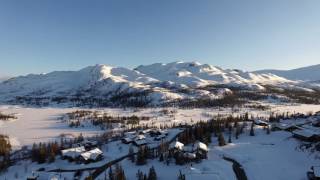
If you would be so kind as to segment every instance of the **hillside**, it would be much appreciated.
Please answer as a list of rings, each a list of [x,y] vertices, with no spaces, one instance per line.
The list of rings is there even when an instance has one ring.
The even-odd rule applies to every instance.
[[[316,65],[305,67],[289,70],[275,70],[269,69],[271,70],[264,70],[256,71],[253,73],[264,74],[274,74],[279,76],[284,77],[287,79],[293,80],[312,81],[319,81],[320,79],[320,64]]]
[[[307,89],[305,83],[302,88],[297,82],[272,74],[255,73],[236,70],[224,69],[206,64],[202,64],[195,62],[175,62],[166,64],[158,63],[144,66],[142,65],[134,69],[130,69],[121,67],[113,67],[105,65],[100,65],[90,66],[77,71],[56,71],[45,74],[32,74],[25,76],[16,77],[0,83],[0,101],[5,103],[20,104],[48,105],[53,103],[60,104],[66,104],[70,106],[81,106],[85,105],[94,106],[138,106],[161,105],[182,100],[196,100],[200,99],[215,100],[223,98],[228,94],[233,94],[230,89],[244,89],[257,92],[264,91],[266,86],[312,91],[312,89]]]

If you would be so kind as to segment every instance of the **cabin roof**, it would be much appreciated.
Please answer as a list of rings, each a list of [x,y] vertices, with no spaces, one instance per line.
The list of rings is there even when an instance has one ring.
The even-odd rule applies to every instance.
[[[191,159],[195,159],[196,158],[196,154],[195,153],[191,153],[187,152],[183,154],[183,156]]]
[[[128,138],[123,138],[124,141],[128,142],[132,142],[133,140],[132,139],[127,137]]]
[[[102,155],[104,153],[98,148],[94,148],[96,149],[93,149],[89,151],[82,153],[81,156],[86,160],[95,160],[100,156],[98,155]]]
[[[268,125],[268,122],[258,119],[255,119],[254,122],[256,124],[264,124]]]
[[[85,147],[83,146],[79,147],[78,147],[66,149],[62,150],[61,152],[63,156],[67,156],[70,157],[75,158],[81,154],[81,153],[85,152]]]
[[[195,148],[200,149],[206,151],[208,151],[208,149],[207,145],[199,141],[195,143]]]
[[[170,148],[175,148],[181,150],[183,150],[184,144],[178,141],[176,141],[170,144]]]
[[[141,139],[145,139],[146,138],[145,135],[141,135],[141,134],[137,136],[136,139],[141,140]]]
[[[319,135],[318,134],[310,130],[306,129],[301,129],[303,130],[296,130],[292,132],[293,134],[308,138],[309,138],[315,135]]]
[[[134,143],[139,146],[140,145],[148,144],[147,143],[145,139],[140,139],[142,140],[135,140]]]

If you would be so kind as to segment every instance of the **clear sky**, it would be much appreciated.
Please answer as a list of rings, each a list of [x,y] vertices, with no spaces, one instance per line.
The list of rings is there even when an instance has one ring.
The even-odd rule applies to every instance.
[[[105,64],[132,68],[141,64],[150,64],[155,62],[192,61],[197,61],[227,68],[236,68],[248,70],[264,69],[268,68],[287,69],[320,63],[320,0],[314,0],[24,0],[0,0],[0,75],[17,75],[33,73],[49,72],[55,70],[76,70],[89,65],[100,64]]]

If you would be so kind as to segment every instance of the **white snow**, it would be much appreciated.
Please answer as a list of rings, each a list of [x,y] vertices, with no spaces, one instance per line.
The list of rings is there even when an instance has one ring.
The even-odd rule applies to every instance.
[[[55,97],[71,97],[79,93],[86,94],[83,96],[92,96],[110,98],[111,94],[122,92],[141,92],[147,90],[151,91],[148,97],[155,104],[168,100],[184,99],[186,95],[175,91],[175,89],[184,89],[190,87],[195,87],[219,84],[250,88],[254,90],[263,90],[264,88],[261,84],[281,85],[287,87],[307,89],[303,87],[296,87],[297,83],[272,74],[261,74],[236,70],[226,70],[206,64],[202,64],[194,62],[172,62],[174,63],[162,64],[159,63],[145,66],[140,66],[134,69],[135,70],[119,67],[113,67],[105,65],[100,65],[90,66],[77,71],[56,71],[45,74],[33,74],[12,78],[0,84],[0,101],[5,102],[15,99],[17,96],[40,97],[50,98]],[[204,91],[195,91],[195,97],[208,95],[208,96],[216,97]],[[217,93],[217,97],[230,93],[229,89],[223,89]]]
[[[170,144],[170,148],[175,148],[181,150],[183,150],[184,144],[178,141],[176,141]]]
[[[316,154],[312,154],[303,151],[298,148],[300,141],[290,137],[293,135],[289,132],[283,131],[275,131],[268,135],[261,129],[256,129],[256,136],[249,136],[247,131],[244,135],[240,136],[238,140],[232,139],[233,143],[223,147],[215,146],[210,148],[217,153],[225,155],[235,159],[242,165],[249,179],[254,180],[281,180],[285,179],[296,180],[307,179],[306,173],[312,165],[317,165],[320,163],[316,158]]]
[[[66,113],[78,110],[82,110],[82,108],[29,108],[18,106],[0,106],[0,111],[8,114],[15,113],[19,119],[12,121],[0,121],[0,130],[1,134],[9,135],[11,142],[16,149],[24,145],[31,145],[35,143],[50,141],[59,141],[60,135],[63,134],[67,136],[74,137],[78,136],[81,132],[85,136],[93,136],[104,132],[98,127],[87,127],[71,128],[64,122],[57,119]],[[281,114],[287,112],[292,113],[296,112],[307,113],[320,111],[320,105],[305,105],[302,104],[298,105],[271,105],[271,110],[268,111],[240,108],[236,111],[230,108],[203,108],[187,109],[165,108],[174,112],[165,115],[161,112],[163,108],[150,108],[138,109],[138,111],[129,108],[125,109],[109,108],[88,109],[95,111],[101,111],[113,116],[117,116],[122,115],[129,116],[133,115],[150,117],[150,121],[141,121],[140,124],[151,124],[155,126],[174,124],[191,124],[200,121],[204,121],[218,115],[223,116],[232,113],[236,116],[245,114],[246,112],[257,117],[267,117],[272,113],[277,113]]]
[[[86,160],[96,160],[99,156],[103,154],[103,152],[98,148],[94,148],[96,149],[93,149],[89,151],[87,151],[83,153],[81,153],[81,157],[82,157]]]
[[[85,152],[85,149],[82,145],[81,147],[77,147],[73,148],[65,149],[61,151],[62,156],[69,157],[74,159],[81,155],[82,155],[83,152]]]

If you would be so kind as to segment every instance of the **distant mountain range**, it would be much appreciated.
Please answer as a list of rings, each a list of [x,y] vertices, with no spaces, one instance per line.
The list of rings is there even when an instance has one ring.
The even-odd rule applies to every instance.
[[[20,103],[27,101],[34,103],[50,103],[53,101],[57,103],[81,102],[82,104],[89,101],[93,104],[102,104],[108,106],[114,104],[121,105],[134,103],[161,104],[167,102],[186,99],[204,98],[215,99],[220,98],[226,93],[230,91],[227,87],[234,87],[252,90],[264,90],[264,86],[271,86],[307,89],[306,84],[301,85],[297,80],[316,80],[315,76],[320,77],[319,66],[305,68],[289,71],[284,71],[268,70],[252,72],[247,72],[239,70],[224,69],[206,64],[201,64],[197,62],[174,62],[166,64],[158,63],[147,65],[141,65],[134,69],[130,69],[121,67],[113,67],[106,65],[100,65],[90,66],[77,71],[56,71],[45,74],[32,74],[25,76],[16,77],[0,83],[0,101]],[[210,86],[221,87],[209,90],[205,88]],[[299,74],[295,77],[295,72]]]
[[[305,67],[295,69],[291,70],[271,70],[273,69],[267,70],[262,70],[256,71],[253,73],[264,74],[273,74],[292,80],[312,81],[319,81],[320,79],[320,64],[316,65]]]
[[[11,77],[8,76],[0,76],[0,82],[7,80]]]

